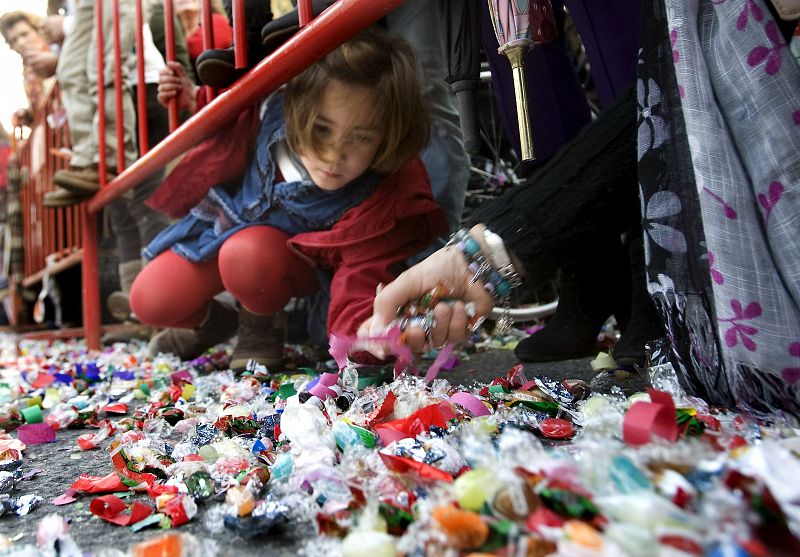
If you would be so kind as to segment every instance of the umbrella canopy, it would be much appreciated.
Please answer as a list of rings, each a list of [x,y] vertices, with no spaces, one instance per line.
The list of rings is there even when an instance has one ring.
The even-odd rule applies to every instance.
[[[477,92],[480,81],[480,0],[440,0],[443,19],[446,24],[447,59],[449,75],[446,80],[452,87],[457,99],[465,150],[472,155],[480,150],[480,137],[477,119],[478,110],[477,99]]]
[[[491,20],[500,46],[499,51],[504,53],[510,48],[521,46],[529,47],[531,42],[530,31],[530,16],[531,2],[527,0],[488,0]]]

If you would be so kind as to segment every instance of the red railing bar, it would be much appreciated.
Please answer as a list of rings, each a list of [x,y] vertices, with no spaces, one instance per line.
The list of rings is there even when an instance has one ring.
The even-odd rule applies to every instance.
[[[98,264],[97,214],[84,205],[81,211],[81,219],[84,232],[83,242],[82,287],[83,324],[85,329],[87,348],[92,349],[100,349],[100,290]],[[106,188],[106,129],[104,58],[103,13],[103,0],[95,0],[96,43],[98,72],[97,78],[98,84],[97,109],[99,114],[98,131],[99,173],[100,193]]]
[[[214,42],[213,23],[212,19],[213,9],[211,4],[211,0],[202,0],[201,5],[201,20],[202,36],[203,50],[214,49]],[[216,95],[215,88],[206,85],[205,89],[207,101],[213,100]]]
[[[117,172],[123,172],[125,165],[125,143],[124,132],[122,75],[121,70],[122,63],[121,56],[120,21],[119,20],[119,4],[120,0],[115,0],[112,4],[113,28],[114,75],[115,107],[115,127],[117,143],[117,160],[116,162]],[[99,141],[103,141],[102,137]]]
[[[88,201],[88,210],[94,215],[104,206],[138,184],[143,178],[152,174],[194,145],[226,124],[232,122],[243,109],[253,104],[334,48],[390,12],[405,0],[339,0],[236,83],[137,161]]]
[[[311,0],[299,0],[297,4],[299,25],[301,27],[305,26],[313,19],[312,2]]]
[[[145,81],[144,45],[143,28],[144,23],[143,18],[142,0],[136,0],[135,7],[135,36],[137,60],[137,108],[138,142],[140,155],[145,154],[149,149],[147,137],[147,108],[146,104],[147,92],[147,87]]]
[[[164,0],[165,38],[166,54],[167,62],[175,61],[175,44],[174,21],[174,15],[173,0]],[[172,98],[168,104],[168,119],[170,132],[174,131],[179,126],[178,113],[178,109],[177,98]]]
[[[244,5],[244,0],[232,0],[233,29],[234,41],[235,69],[242,69],[247,67],[246,28]]]

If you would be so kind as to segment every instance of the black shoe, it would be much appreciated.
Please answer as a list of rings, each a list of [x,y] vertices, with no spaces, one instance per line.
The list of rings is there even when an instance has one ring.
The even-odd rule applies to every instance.
[[[297,8],[276,19],[268,23],[262,28],[260,33],[263,45],[269,53],[273,52],[295,34],[299,29],[299,16]],[[312,0],[312,7],[313,17],[316,17],[335,2],[332,0]]]
[[[237,69],[235,65],[235,52],[233,46],[226,49],[210,49],[201,53],[196,60],[196,69],[199,80],[206,85],[221,89],[229,87],[256,65],[270,53],[261,43],[261,31],[264,25],[272,22],[272,13],[270,7],[270,3],[263,0],[244,0],[244,20],[246,51],[247,56],[246,67]],[[229,18],[232,22],[232,15],[229,10]]]
[[[630,285],[628,259],[621,243],[616,239],[603,244],[604,252],[576,254],[572,261],[562,269],[562,278],[559,290],[559,302],[555,315],[550,319],[542,330],[519,342],[515,350],[516,357],[525,362],[541,362],[556,361],[594,356],[597,352],[597,336],[600,328],[612,313],[618,318],[627,319],[630,296]]]
[[[210,49],[202,52],[198,57],[196,63],[196,69],[199,80],[204,84],[213,87],[222,89],[230,86],[247,72],[250,68],[250,56],[248,52],[248,67],[239,69],[235,68],[235,63],[234,46],[226,49]]]
[[[612,355],[617,363],[622,367],[630,367],[643,368],[646,360],[645,344],[650,341],[664,337],[665,334],[661,318],[647,290],[647,283],[644,254],[642,231],[638,229],[629,233],[629,243],[628,247],[631,267],[631,316],[630,323],[622,329],[622,335],[612,350]]]

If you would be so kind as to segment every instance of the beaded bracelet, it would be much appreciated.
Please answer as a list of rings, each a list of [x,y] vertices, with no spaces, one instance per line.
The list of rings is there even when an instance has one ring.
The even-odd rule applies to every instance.
[[[503,314],[497,321],[496,327],[501,334],[508,331],[514,322],[510,315],[510,294],[512,290],[520,285],[521,281],[517,273],[511,273],[506,277],[500,274],[491,264],[482,253],[480,245],[469,233],[466,229],[460,229],[452,235],[447,245],[451,245],[458,248],[467,261],[468,267],[473,274],[469,284],[473,284],[478,281],[482,282],[484,287],[504,309]]]

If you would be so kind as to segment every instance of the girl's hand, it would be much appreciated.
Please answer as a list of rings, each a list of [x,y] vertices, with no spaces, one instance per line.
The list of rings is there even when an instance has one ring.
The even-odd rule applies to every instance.
[[[473,274],[468,269],[466,260],[457,247],[451,246],[439,250],[423,261],[404,272],[391,283],[385,286],[376,296],[373,308],[373,315],[363,324],[358,333],[360,337],[380,335],[391,321],[395,319],[398,308],[416,300],[433,289],[438,284],[442,284],[452,292],[451,297],[456,298],[455,303],[441,302],[434,308],[435,323],[431,332],[431,340],[434,347],[439,347],[448,341],[458,343],[465,342],[469,338],[468,323],[470,318],[465,307],[467,303],[473,303],[475,316],[487,316],[494,305],[494,299],[483,287],[481,283],[469,284]],[[421,328],[413,327],[406,330],[408,345],[415,351],[421,351],[426,343],[425,333]]]
[[[166,67],[162,69],[159,75],[159,81],[157,97],[158,102],[167,108],[172,99],[177,98],[179,110],[186,109],[193,113],[196,109],[195,86],[187,76],[182,66],[178,62],[172,61],[167,63]]]

